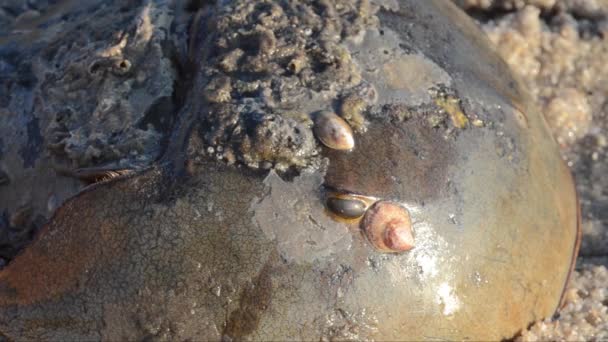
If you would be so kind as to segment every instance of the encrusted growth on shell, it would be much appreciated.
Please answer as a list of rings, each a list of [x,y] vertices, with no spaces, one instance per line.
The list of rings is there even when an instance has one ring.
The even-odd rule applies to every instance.
[[[164,133],[163,123],[170,125],[172,120],[173,104],[171,100],[175,78],[169,57],[164,55],[163,46],[171,22],[169,13],[164,9],[133,5],[118,13],[107,13],[116,11],[113,6],[106,6],[93,15],[97,20],[84,20],[65,27],[62,34],[45,44],[37,62],[41,78],[35,97],[40,99],[34,110],[36,117],[46,118],[39,123],[45,146],[56,163],[73,167],[89,167],[102,164],[110,164],[124,166],[147,165],[157,158]]]
[[[351,94],[342,99],[340,109],[340,113],[341,117],[345,119],[351,126],[355,131],[365,131],[365,119],[364,112],[369,104],[364,98],[355,94]]]
[[[373,106],[367,109],[366,117],[372,120],[389,120],[396,123],[415,119],[423,120],[428,125],[434,128],[445,130],[445,136],[447,137],[452,135],[463,129],[484,127],[493,125],[492,123],[484,121],[476,113],[466,110],[460,97],[456,95],[453,89],[442,85],[439,87],[434,87],[428,90],[431,96],[430,102],[416,105],[410,105],[399,102],[383,104],[382,106]]]
[[[363,131],[365,122],[362,113],[366,106],[363,99],[354,97],[355,89],[371,87],[362,80],[358,65],[353,61],[350,50],[346,46],[346,41],[357,43],[365,30],[377,25],[376,6],[365,0],[348,0],[326,1],[299,0],[293,1],[271,0],[260,1],[234,0],[216,5],[204,7],[195,25],[191,55],[198,70],[194,88],[205,101],[198,113],[201,123],[199,131],[205,145],[214,148],[221,146],[235,157],[236,161],[254,168],[270,166],[282,170],[292,167],[304,167],[313,164],[318,154],[318,147],[307,120],[291,114],[300,113],[309,116],[321,110],[338,111],[358,131]]]
[[[132,169],[107,168],[103,167],[92,167],[90,168],[80,168],[72,170],[64,169],[57,169],[56,171],[61,174],[65,176],[76,178],[82,181],[90,184],[102,182],[114,179],[115,178],[131,174],[135,171]]]
[[[437,109],[437,115],[431,117],[431,120],[439,120],[434,122],[429,121],[433,126],[437,126],[444,121],[449,121],[449,130],[456,129],[464,129],[470,127],[485,127],[485,122],[479,118],[477,114],[465,111],[461,98],[455,94],[453,90],[444,87],[430,89],[431,94],[435,105]]]

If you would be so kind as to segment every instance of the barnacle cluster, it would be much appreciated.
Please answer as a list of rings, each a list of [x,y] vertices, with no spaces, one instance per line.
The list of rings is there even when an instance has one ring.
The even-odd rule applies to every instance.
[[[303,167],[314,161],[318,150],[311,125],[316,114],[325,110],[346,114],[344,118],[358,131],[364,128],[363,112],[367,101],[356,94],[370,93],[370,85],[365,82],[346,44],[360,42],[366,30],[377,25],[376,6],[365,0],[313,1],[309,0],[287,1],[254,1],[237,0],[224,4],[204,8],[192,32],[191,55],[197,67],[196,95],[206,103],[199,112],[201,140],[214,151],[223,150],[222,158],[229,162],[237,161],[251,167],[274,168],[284,170],[292,166]]]

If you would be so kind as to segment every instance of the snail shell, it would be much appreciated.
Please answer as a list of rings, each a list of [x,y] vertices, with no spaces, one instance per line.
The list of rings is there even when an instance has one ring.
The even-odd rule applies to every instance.
[[[366,209],[366,205],[364,202],[357,199],[346,199],[334,197],[330,197],[327,201],[327,206],[329,210],[343,218],[350,219],[358,218],[364,214]]]
[[[317,138],[325,145],[330,148],[338,150],[349,150],[353,149],[355,144],[352,130],[346,121],[334,113],[329,111],[321,111],[316,115],[315,120],[314,132]]]
[[[329,193],[326,199],[326,208],[336,217],[348,220],[357,219],[363,216],[367,210],[377,199],[373,197],[357,195],[356,194],[338,193]]]
[[[401,252],[409,250],[414,247],[414,237],[412,231],[412,226],[409,213],[406,209],[395,203],[381,201],[376,203],[367,211],[361,224],[362,229],[369,240],[374,247],[381,251],[388,252]]]

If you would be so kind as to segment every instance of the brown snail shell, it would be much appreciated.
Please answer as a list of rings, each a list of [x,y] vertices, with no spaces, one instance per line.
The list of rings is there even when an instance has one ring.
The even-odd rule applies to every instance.
[[[334,113],[329,111],[321,111],[316,115],[315,120],[314,132],[317,138],[327,147],[338,150],[349,150],[353,149],[355,144],[354,140],[353,131],[346,121]]]
[[[330,192],[326,197],[325,203],[327,209],[332,215],[335,218],[347,220],[351,220],[360,219],[365,214],[369,207],[379,199],[373,197],[347,193]]]
[[[344,199],[336,197],[329,197],[326,202],[327,208],[337,215],[344,218],[349,219],[354,219],[360,217],[365,213],[366,207],[365,203],[357,199]]]
[[[388,252],[402,252],[410,250],[414,247],[414,237],[412,231],[411,219],[408,211],[400,205],[389,202],[380,201],[368,209],[362,222],[361,226],[365,234],[374,247],[381,251]]]

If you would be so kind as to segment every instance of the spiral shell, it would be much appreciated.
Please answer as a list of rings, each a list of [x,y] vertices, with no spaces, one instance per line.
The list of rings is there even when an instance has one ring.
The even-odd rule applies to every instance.
[[[372,207],[368,209],[361,224],[361,227],[367,237],[374,247],[383,252],[403,252],[414,248],[414,239],[411,221],[409,213],[406,209],[395,203],[381,201],[376,203]]]

